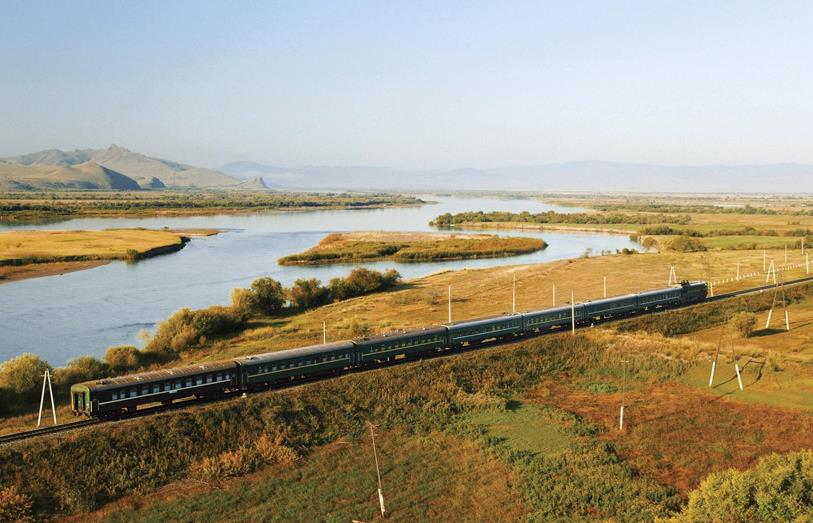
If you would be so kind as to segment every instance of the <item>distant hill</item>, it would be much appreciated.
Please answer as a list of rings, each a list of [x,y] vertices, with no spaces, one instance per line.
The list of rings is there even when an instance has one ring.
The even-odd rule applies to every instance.
[[[235,186],[239,181],[227,175],[211,169],[202,168],[147,156],[116,145],[112,145],[105,149],[85,149],[66,152],[56,149],[41,151],[3,159],[4,161],[27,166],[39,166],[46,165],[71,166],[87,162],[93,162],[131,178],[145,188],[154,186],[153,178],[156,178],[167,187],[186,187],[209,188]]]
[[[263,176],[266,180],[283,187],[305,189],[455,190],[589,191],[636,192],[813,192],[813,164],[788,164],[669,166],[598,161],[582,161],[551,164],[500,167],[485,169],[424,170],[363,166],[348,167],[324,166],[280,167],[251,162],[236,162],[223,166],[220,170],[237,178]]]
[[[23,165],[6,162],[0,162],[0,190],[10,191],[37,190],[139,190],[139,185],[136,181],[113,170],[93,162],[86,162],[73,165]]]
[[[261,175],[244,181],[235,186],[235,188],[243,190],[260,191],[268,191],[272,190],[265,182]]]

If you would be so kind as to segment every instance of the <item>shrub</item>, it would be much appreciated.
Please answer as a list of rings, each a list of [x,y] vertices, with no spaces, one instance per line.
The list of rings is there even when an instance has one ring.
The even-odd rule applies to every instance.
[[[56,385],[68,387],[72,384],[96,379],[108,375],[110,370],[108,365],[91,356],[80,356],[69,361],[66,367],[56,369],[54,373],[54,381]]]
[[[135,249],[127,249],[125,253],[125,259],[128,263],[132,263],[137,261],[141,258],[141,254]]]
[[[668,242],[668,249],[678,252],[695,252],[706,251],[707,249],[701,240],[687,236],[680,236]]]
[[[813,517],[813,453],[809,449],[784,455],[774,454],[761,459],[754,468],[742,471],[734,469],[710,474],[697,489],[690,493],[688,505],[673,521],[679,522],[710,521],[810,521]]]
[[[107,349],[104,356],[104,361],[110,368],[113,373],[123,373],[140,368],[142,364],[141,352],[135,346],[115,346]]]
[[[380,291],[392,288],[400,279],[400,275],[396,270],[392,269],[388,270],[383,273],[362,268],[356,268],[346,278],[332,278],[328,286],[328,289],[331,301],[339,301]]]
[[[742,312],[737,314],[733,317],[732,322],[737,332],[744,338],[749,338],[753,333],[757,322],[757,318],[754,314],[746,312]]]
[[[327,303],[329,296],[329,292],[327,288],[323,287],[318,279],[313,278],[311,279],[300,279],[296,280],[290,290],[290,300],[295,307],[302,309],[309,309]]]
[[[23,523],[33,521],[32,512],[32,500],[27,494],[19,492],[16,486],[13,485],[8,487],[0,489],[0,522],[14,522]]]
[[[248,289],[235,289],[232,293],[232,304],[235,309],[247,314],[259,314],[272,315],[281,311],[286,301],[285,293],[281,284],[272,278],[268,277],[262,277],[253,281]]]
[[[231,307],[213,306],[206,309],[192,310],[185,308],[179,310],[168,319],[160,323],[156,332],[147,345],[146,350],[150,352],[169,353],[179,353],[205,342],[206,338],[221,335],[235,331],[245,325],[245,318]]]
[[[24,353],[1,364],[0,365],[0,387],[9,390],[12,395],[16,396],[16,405],[36,402],[39,398],[42,382],[42,376],[45,370],[50,368],[47,362],[33,354]]]

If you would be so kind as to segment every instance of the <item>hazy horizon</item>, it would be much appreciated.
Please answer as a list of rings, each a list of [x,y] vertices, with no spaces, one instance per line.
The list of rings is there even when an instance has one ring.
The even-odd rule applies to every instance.
[[[813,133],[813,71],[807,66],[813,6],[805,4],[741,2],[726,4],[633,2],[626,4],[548,2],[501,5],[486,3],[284,3],[262,4],[185,2],[120,4],[87,1],[66,3],[26,2],[0,6],[7,24],[0,39],[6,82],[0,83],[0,157],[50,149],[104,148],[113,143],[150,155],[211,168],[242,160],[282,166],[324,165],[369,166],[431,170],[548,164],[575,161],[606,161],[674,166],[813,163],[809,138]]]

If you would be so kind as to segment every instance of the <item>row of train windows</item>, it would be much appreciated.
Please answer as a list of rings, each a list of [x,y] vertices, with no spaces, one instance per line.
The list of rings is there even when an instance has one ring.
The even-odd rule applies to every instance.
[[[111,399],[116,400],[120,399],[131,398],[175,390],[227,380],[231,379],[231,372],[219,372],[217,373],[202,375],[176,380],[131,387],[127,389],[112,392]]]
[[[495,325],[491,325],[487,327],[476,328],[464,330],[460,334],[466,335],[471,334],[484,333],[493,332],[505,329],[506,328],[517,327],[521,326],[517,323],[513,322],[504,326],[499,324]]]
[[[257,371],[262,373],[282,370],[315,364],[345,359],[347,355],[345,354],[334,354],[330,355],[327,355],[320,358],[314,358],[295,362],[283,363],[275,365],[260,365]]]
[[[674,299],[678,297],[676,296],[668,296],[670,295],[665,296],[661,295],[661,296],[648,297],[644,298],[640,298],[640,303],[650,303],[660,301],[662,301],[666,299]]]
[[[561,312],[555,315],[551,316],[536,317],[531,320],[532,323],[540,323],[548,321],[563,319],[570,319],[572,314],[570,310],[566,312]]]
[[[369,352],[378,352],[400,348],[404,348],[427,343],[438,342],[446,342],[445,336],[440,335],[429,338],[414,339],[407,339],[393,344],[383,345],[371,348]]]

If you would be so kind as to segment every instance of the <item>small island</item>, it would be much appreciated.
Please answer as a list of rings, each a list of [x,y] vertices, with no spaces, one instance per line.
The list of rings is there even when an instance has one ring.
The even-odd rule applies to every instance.
[[[133,229],[111,229],[94,231],[72,230],[25,230],[0,233],[0,282],[52,275],[92,268],[116,260],[136,261],[141,259],[177,251],[183,248],[191,236],[210,236],[220,232],[212,229],[167,229],[157,230],[137,228]]]
[[[323,238],[317,245],[304,252],[283,257],[278,262],[282,265],[309,265],[389,260],[404,263],[442,261],[503,257],[532,253],[547,248],[546,242],[540,239],[521,237],[503,237],[487,234],[431,233],[407,232],[379,232],[332,233]]]

